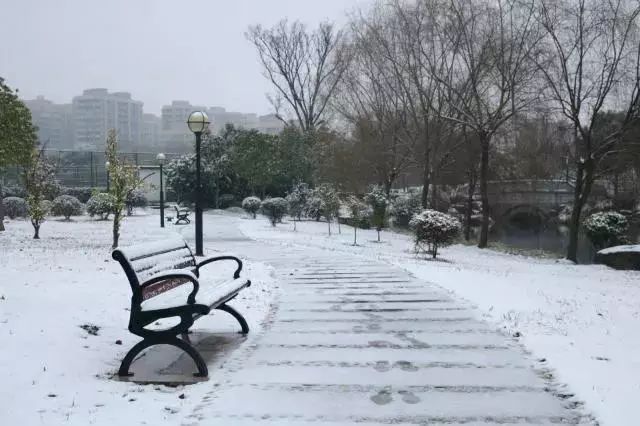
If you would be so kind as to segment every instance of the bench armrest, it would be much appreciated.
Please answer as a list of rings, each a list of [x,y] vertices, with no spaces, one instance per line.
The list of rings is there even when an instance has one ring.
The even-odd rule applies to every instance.
[[[232,260],[237,262],[238,266],[233,276],[234,279],[238,279],[240,277],[240,273],[242,269],[243,265],[242,261],[238,258],[234,256],[226,255],[221,256],[214,256],[206,258],[197,264],[196,269],[199,271],[200,268],[210,263],[222,260]]]
[[[139,288],[141,293],[148,287],[154,284],[174,279],[185,279],[189,281],[193,284],[193,291],[189,294],[187,302],[189,304],[195,304],[195,297],[199,289],[199,282],[197,276],[189,270],[185,269],[177,269],[175,270],[165,271],[155,274],[140,284]]]

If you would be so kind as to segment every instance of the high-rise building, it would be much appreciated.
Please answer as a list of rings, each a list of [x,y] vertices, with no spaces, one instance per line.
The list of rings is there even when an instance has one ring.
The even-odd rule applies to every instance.
[[[72,148],[74,144],[73,138],[71,114],[71,104],[58,104],[46,99],[42,96],[38,96],[36,99],[24,101],[25,105],[30,109],[33,123],[38,129],[38,138],[41,146],[51,149],[65,149]]]
[[[184,129],[188,130],[186,123],[191,112],[196,111],[206,111],[206,108],[202,106],[193,106],[188,101],[174,100],[171,104],[163,106],[161,111],[162,115],[162,130],[173,130]]]
[[[160,142],[161,149],[170,152],[182,152],[191,151],[193,147],[194,136],[187,126],[187,120],[192,111],[206,111],[206,107],[191,105],[188,101],[174,100],[170,105],[166,105],[162,107]]]
[[[75,137],[75,147],[79,149],[103,149],[109,129],[115,129],[117,133],[120,149],[136,151],[142,140],[142,116],[143,102],[132,99],[129,92],[119,92],[109,93],[105,88],[85,89],[82,95],[74,97],[72,103],[73,125]]]
[[[145,113],[143,116],[142,138],[141,145],[144,150],[154,149],[158,147],[160,142],[161,118],[154,114]]]

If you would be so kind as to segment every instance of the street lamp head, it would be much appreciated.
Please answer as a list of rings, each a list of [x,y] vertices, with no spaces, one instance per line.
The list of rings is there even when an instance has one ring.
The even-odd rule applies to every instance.
[[[201,133],[205,131],[208,127],[210,122],[207,114],[203,111],[193,111],[189,116],[187,123],[190,130],[194,133]]]
[[[105,168],[109,169],[108,168],[110,167],[110,163],[111,162],[107,161],[105,163]]]
[[[157,162],[161,165],[165,163],[166,159],[166,158],[165,154],[161,153],[159,153],[156,157]]]

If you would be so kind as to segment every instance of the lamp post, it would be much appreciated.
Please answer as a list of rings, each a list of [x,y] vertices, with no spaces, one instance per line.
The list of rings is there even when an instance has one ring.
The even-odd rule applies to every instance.
[[[166,158],[163,153],[159,153],[156,158],[159,165],[160,173],[160,226],[164,228],[164,198],[163,177],[163,165],[165,162]]]
[[[110,162],[108,161],[105,162],[106,178],[106,183],[107,189],[106,187],[107,193],[110,191],[110,171],[109,173]]]
[[[197,256],[203,256],[203,241],[202,218],[202,206],[201,195],[202,191],[201,182],[201,157],[200,153],[202,133],[208,128],[210,122],[206,113],[202,111],[194,111],[189,116],[187,123],[190,130],[195,134],[196,138],[196,198],[195,202],[196,206],[196,221],[195,225],[196,253]]]

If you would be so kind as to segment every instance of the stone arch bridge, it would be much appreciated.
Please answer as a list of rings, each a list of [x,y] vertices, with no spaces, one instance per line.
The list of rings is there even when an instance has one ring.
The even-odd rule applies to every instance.
[[[506,181],[492,181],[488,182],[489,205],[491,206],[491,215],[495,222],[502,225],[510,224],[522,227],[540,226],[545,222],[564,205],[572,203],[573,199],[573,185],[563,180],[508,180]]]

